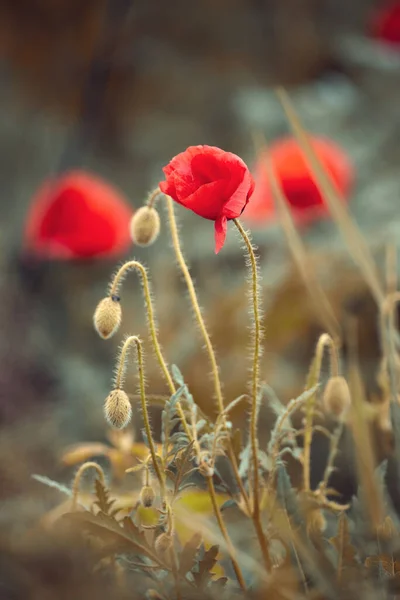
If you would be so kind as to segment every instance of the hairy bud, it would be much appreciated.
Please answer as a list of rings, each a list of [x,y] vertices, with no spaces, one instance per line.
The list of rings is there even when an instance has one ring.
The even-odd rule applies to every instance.
[[[150,486],[146,485],[142,487],[140,494],[140,500],[142,505],[147,508],[151,507],[153,505],[155,497],[155,493],[153,488]]]
[[[132,410],[128,396],[122,389],[113,389],[107,397],[104,407],[105,418],[111,426],[117,429],[121,429],[127,426],[131,420]]]
[[[136,211],[131,220],[130,227],[131,235],[133,242],[139,246],[147,246],[153,243],[159,235],[160,229],[160,218],[156,209],[152,207],[144,206]]]
[[[102,339],[109,339],[118,329],[121,322],[122,314],[119,296],[112,295],[114,296],[107,297],[100,301],[95,311],[93,319],[95,328]]]
[[[325,411],[332,416],[339,419],[349,408],[351,404],[351,400],[350,391],[347,382],[343,376],[334,376],[329,379],[325,388],[323,396],[323,406]]]
[[[155,542],[155,548],[156,552],[160,553],[164,553],[168,551],[172,546],[172,537],[170,534],[166,533],[161,533],[157,538]]]

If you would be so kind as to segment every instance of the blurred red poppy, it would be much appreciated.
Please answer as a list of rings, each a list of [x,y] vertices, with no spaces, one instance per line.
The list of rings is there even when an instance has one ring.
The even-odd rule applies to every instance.
[[[264,159],[268,155],[287,200],[295,222],[299,225],[305,225],[324,217],[329,217],[329,212],[301,149],[294,138],[288,137],[277,141],[266,150],[260,154],[255,167],[255,179],[256,185],[252,200],[243,213],[243,218],[254,225],[263,225],[269,221],[275,220],[276,216],[273,196],[268,177]],[[353,178],[353,167],[344,151],[328,139],[313,137],[311,141],[313,148],[326,171],[330,176],[344,200],[348,198]]]
[[[215,221],[215,252],[219,253],[225,241],[227,228],[227,220],[236,218],[240,216],[254,191],[254,182],[248,168],[242,159],[234,154],[212,146],[200,145],[191,147],[174,157],[167,166],[162,169],[167,179],[159,184],[160,190],[182,205],[204,218]]]
[[[400,2],[392,2],[374,13],[371,23],[371,34],[377,39],[387,44],[395,46],[400,46]]]
[[[52,259],[81,259],[97,257],[111,257],[125,252],[131,245],[129,223],[133,212],[128,203],[118,191],[101,178],[83,171],[69,171],[57,179],[45,181],[34,197],[30,209],[26,223],[24,240],[26,251],[38,257]]]

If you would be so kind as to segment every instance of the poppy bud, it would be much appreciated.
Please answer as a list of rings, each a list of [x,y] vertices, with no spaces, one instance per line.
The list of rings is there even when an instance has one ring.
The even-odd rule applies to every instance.
[[[160,231],[160,219],[159,214],[155,208],[147,206],[143,206],[136,211],[131,220],[130,227],[131,237],[134,243],[139,246],[147,246],[152,244],[158,236]]]
[[[140,499],[141,503],[144,507],[148,508],[152,506],[155,498],[155,493],[152,487],[147,485],[146,485],[142,487],[140,494]]]
[[[346,380],[341,376],[334,376],[329,379],[325,388],[323,396],[323,406],[326,412],[335,418],[339,418],[347,411],[351,404],[351,400],[350,391]]]
[[[114,295],[110,297],[107,297],[100,301],[95,311],[93,319],[95,328],[99,335],[104,339],[110,338],[118,329],[120,325],[122,317],[122,312],[120,302],[120,298]]]
[[[104,407],[105,418],[111,426],[117,429],[121,429],[127,426],[131,419],[132,411],[131,405],[127,395],[122,389],[113,389],[107,397]]]
[[[168,551],[172,546],[172,537],[170,534],[166,533],[162,533],[162,534],[158,536],[155,542],[155,551],[162,554]]]

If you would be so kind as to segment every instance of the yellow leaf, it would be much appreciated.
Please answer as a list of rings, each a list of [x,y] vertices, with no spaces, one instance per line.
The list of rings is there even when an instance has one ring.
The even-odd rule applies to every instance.
[[[61,460],[65,465],[72,466],[86,461],[95,456],[108,456],[109,454],[110,448],[104,444],[87,442],[73,445],[68,447],[61,456]]]

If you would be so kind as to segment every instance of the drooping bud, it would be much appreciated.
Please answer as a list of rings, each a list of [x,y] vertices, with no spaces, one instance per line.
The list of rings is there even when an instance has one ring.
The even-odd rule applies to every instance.
[[[162,554],[168,551],[172,546],[172,537],[170,534],[166,533],[161,533],[157,538],[155,542],[155,549],[157,552]]]
[[[111,426],[117,429],[121,429],[127,426],[131,420],[132,410],[128,396],[122,389],[113,389],[107,397],[104,407],[105,418]]]
[[[334,376],[329,379],[325,388],[322,401],[325,412],[336,418],[339,418],[345,414],[350,407],[351,403],[351,397],[348,384],[344,377],[340,376]]]
[[[140,495],[140,500],[142,505],[147,508],[151,507],[153,505],[155,497],[155,493],[153,488],[152,487],[148,485],[144,485],[141,490]]]
[[[130,227],[131,236],[134,243],[139,246],[147,246],[153,243],[159,235],[160,229],[160,217],[157,211],[154,207],[142,206],[134,214],[131,220]]]
[[[94,326],[99,335],[104,339],[110,338],[118,329],[120,325],[122,317],[122,313],[119,296],[114,295],[105,298],[99,302],[93,317]]]

